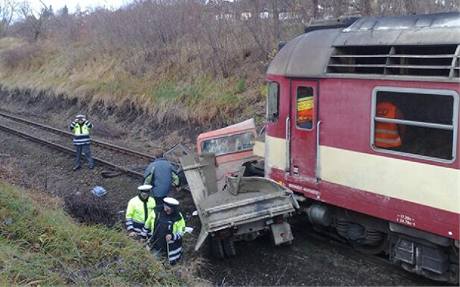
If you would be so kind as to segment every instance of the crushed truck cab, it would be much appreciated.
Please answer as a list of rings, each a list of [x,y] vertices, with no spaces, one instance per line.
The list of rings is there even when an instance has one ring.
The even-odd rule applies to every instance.
[[[218,186],[221,190],[225,180],[225,176],[237,172],[242,165],[246,166],[245,176],[252,175],[256,175],[263,176],[263,156],[254,153],[255,147],[261,146],[256,142],[257,134],[254,119],[250,119],[245,121],[216,130],[211,131],[200,134],[197,139],[197,150],[198,154],[211,153],[215,154]]]
[[[234,256],[236,252],[233,242],[241,240],[251,240],[266,232],[272,232],[274,245],[292,243],[293,237],[290,227],[286,220],[299,206],[291,191],[274,181],[263,177],[244,177],[246,167],[244,163],[259,159],[253,153],[254,140],[256,136],[254,120],[251,120],[219,130],[201,134],[198,138],[198,155],[189,154],[181,158],[181,162],[201,223],[201,231],[194,250],[198,250],[209,237],[214,256],[222,258]]]

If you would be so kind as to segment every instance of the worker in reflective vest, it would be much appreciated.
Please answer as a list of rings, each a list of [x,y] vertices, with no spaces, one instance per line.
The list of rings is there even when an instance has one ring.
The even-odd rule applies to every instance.
[[[89,164],[89,168],[93,170],[94,162],[91,156],[90,145],[91,141],[90,136],[90,132],[93,127],[92,123],[86,119],[85,115],[78,114],[75,120],[71,123],[69,127],[70,131],[74,134],[73,143],[76,148],[76,155],[75,164],[73,170],[78,170],[81,166],[80,167],[81,157],[82,152],[87,159]]]
[[[142,185],[138,187],[138,195],[132,198],[128,203],[125,218],[126,216],[126,228],[129,233],[129,237],[144,236],[142,231],[146,221],[151,214],[154,214],[155,200],[151,197],[149,195],[152,186],[148,185]]]
[[[170,264],[174,264],[182,257],[182,237],[185,231],[185,221],[178,209],[180,203],[175,199],[167,196],[163,201],[163,210],[157,214],[153,213],[150,215],[145,224],[143,232],[145,236],[150,236],[150,240],[149,240],[151,248],[155,255],[159,255],[166,256]]]
[[[398,125],[394,123],[390,123],[376,122],[375,129],[375,146],[383,148],[396,148],[401,147],[402,143],[399,130]],[[393,103],[384,101],[377,104],[377,117],[392,119],[401,118],[400,113],[396,106]]]

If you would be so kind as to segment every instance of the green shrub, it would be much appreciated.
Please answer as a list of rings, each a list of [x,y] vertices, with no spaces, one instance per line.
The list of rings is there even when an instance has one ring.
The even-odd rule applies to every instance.
[[[237,94],[240,94],[246,91],[246,80],[244,79],[239,79],[237,82],[235,89],[235,93]]]

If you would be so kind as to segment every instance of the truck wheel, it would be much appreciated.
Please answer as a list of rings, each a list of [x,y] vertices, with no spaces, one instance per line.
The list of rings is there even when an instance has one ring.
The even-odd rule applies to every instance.
[[[214,238],[211,238],[210,243],[211,251],[211,255],[214,257],[219,259],[223,259],[225,257],[224,250],[222,242],[222,240]]]
[[[232,257],[236,256],[236,250],[234,245],[234,241],[230,239],[226,239],[222,241],[223,248],[225,253],[227,257]]]

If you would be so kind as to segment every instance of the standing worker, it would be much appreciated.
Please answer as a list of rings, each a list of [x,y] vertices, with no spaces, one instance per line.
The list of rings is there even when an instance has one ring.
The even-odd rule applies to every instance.
[[[175,199],[167,196],[164,200],[163,209],[157,213],[151,213],[145,224],[143,232],[151,237],[150,241],[152,249],[157,255],[167,256],[169,263],[173,265],[182,257],[182,237],[185,231],[185,221],[182,215],[179,211],[179,202]]]
[[[141,236],[143,235],[142,231],[146,221],[151,214],[154,214],[155,203],[154,199],[149,196],[150,191],[153,186],[147,185],[142,185],[138,187],[138,195],[132,198],[128,203],[125,218],[126,216],[126,227],[130,237]]]
[[[144,184],[152,185],[152,190],[151,194],[154,198],[156,203],[156,211],[158,212],[162,210],[163,203],[163,199],[168,196],[171,189],[171,185],[178,186],[179,184],[179,178],[173,170],[171,163],[163,157],[159,157],[152,162],[148,165],[144,172]]]
[[[84,115],[80,114],[77,115],[75,120],[71,123],[69,127],[70,131],[74,134],[73,143],[76,148],[76,156],[75,165],[73,168],[74,171],[80,169],[81,157],[82,152],[88,161],[90,170],[94,168],[94,162],[91,156],[90,145],[91,141],[90,136],[90,132],[93,127],[92,123],[86,119]]]
[[[403,127],[399,127],[396,123],[377,122],[375,126],[375,135],[374,142],[376,147],[388,149],[397,149],[402,146],[401,133],[403,131]],[[376,114],[378,118],[379,117],[390,119],[403,119],[403,117],[396,105],[391,102],[387,101],[382,101],[377,104]]]

